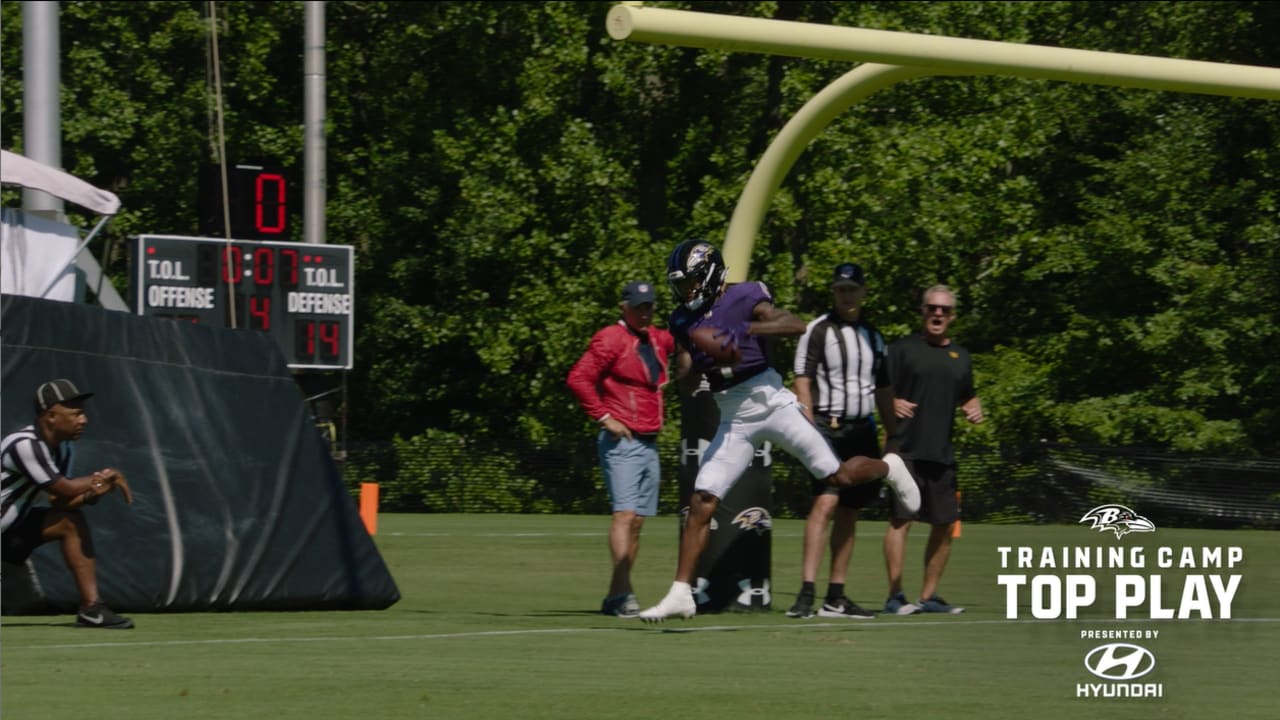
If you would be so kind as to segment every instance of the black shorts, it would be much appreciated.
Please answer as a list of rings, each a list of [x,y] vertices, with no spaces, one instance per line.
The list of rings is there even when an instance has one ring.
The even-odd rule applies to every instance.
[[[818,416],[817,426],[842,461],[858,455],[879,459],[881,452],[875,425],[870,420],[843,422],[839,428],[833,429],[825,418]],[[870,505],[881,497],[882,481],[869,482],[843,488],[835,488],[816,478],[812,484],[812,492],[815,497],[825,494],[839,494],[839,506],[853,508],[862,508]]]
[[[904,458],[904,462],[919,486],[921,495],[921,507],[915,519],[934,525],[947,525],[959,519],[959,509],[956,465],[950,464]]]
[[[46,541],[43,536],[46,517],[51,508],[47,507],[36,507],[30,509],[27,514],[0,536],[0,555],[5,563],[23,564],[35,549]]]

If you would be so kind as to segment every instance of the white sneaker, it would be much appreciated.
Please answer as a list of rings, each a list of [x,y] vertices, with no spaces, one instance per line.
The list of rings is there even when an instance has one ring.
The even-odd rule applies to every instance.
[[[885,479],[889,486],[893,489],[898,506],[902,511],[910,515],[914,515],[919,511],[921,504],[921,498],[919,489],[915,480],[903,461],[896,453],[886,453],[882,459],[889,467],[889,472]]]
[[[696,613],[696,604],[689,583],[675,582],[666,596],[656,605],[640,612],[639,615],[640,619],[646,622],[659,622],[671,616],[679,616],[686,619],[693,617]]]

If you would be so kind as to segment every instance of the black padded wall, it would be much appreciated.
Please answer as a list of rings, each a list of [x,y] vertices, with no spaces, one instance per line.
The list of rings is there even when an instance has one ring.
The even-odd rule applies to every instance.
[[[346,491],[279,350],[266,334],[204,327],[168,320],[144,318],[90,306],[5,295],[0,301],[0,406],[5,434],[32,423],[34,390],[41,382],[64,376],[95,396],[87,401],[88,428],[76,446],[73,476],[111,465],[127,474],[136,499],[130,507],[115,492],[86,510],[96,545],[100,591],[110,606],[123,611],[234,609],[378,609],[398,601],[399,592]],[[13,594],[27,580],[20,568],[4,565],[5,612],[73,609],[78,597],[56,543],[46,543],[32,557],[35,593]]]

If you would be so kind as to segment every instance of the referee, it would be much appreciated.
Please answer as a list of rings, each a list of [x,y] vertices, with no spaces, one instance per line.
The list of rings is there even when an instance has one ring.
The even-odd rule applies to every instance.
[[[841,460],[858,455],[877,458],[882,456],[873,415],[876,410],[891,431],[894,421],[892,393],[885,364],[886,343],[881,333],[861,318],[861,307],[867,293],[863,269],[854,263],[844,263],[836,266],[831,285],[833,309],[809,323],[798,345],[794,363],[794,390],[810,420],[814,421],[833,446]],[[813,482],[814,500],[804,528],[801,589],[787,617],[808,618],[815,614],[815,582],[828,524],[834,519],[830,536],[831,557],[828,590],[816,615],[832,618],[868,619],[875,616],[846,597],[844,586],[853,549],[857,509],[868,505],[880,496],[880,481],[838,489],[819,482]]]
[[[104,468],[90,474],[72,477],[73,442],[80,438],[88,423],[84,403],[93,393],[83,393],[69,379],[57,379],[42,384],[35,393],[35,422],[0,439],[0,559],[9,564],[23,566],[36,547],[50,541],[59,540],[64,561],[71,572],[82,602],[75,626],[91,628],[126,629],[134,627],[131,619],[119,616],[104,604],[98,593],[95,550],[83,506],[96,504],[101,497],[118,488],[127,503],[132,504],[132,495],[124,475],[114,468]],[[36,501],[48,493],[50,504],[37,506]]]

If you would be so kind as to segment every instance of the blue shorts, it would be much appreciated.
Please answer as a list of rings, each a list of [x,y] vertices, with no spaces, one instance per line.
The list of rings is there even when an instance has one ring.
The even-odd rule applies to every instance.
[[[652,516],[657,514],[660,477],[659,455],[655,439],[619,439],[607,431],[601,431],[598,437],[598,453],[605,484],[609,491],[613,512],[634,511],[641,516]]]

